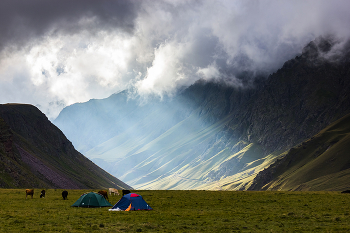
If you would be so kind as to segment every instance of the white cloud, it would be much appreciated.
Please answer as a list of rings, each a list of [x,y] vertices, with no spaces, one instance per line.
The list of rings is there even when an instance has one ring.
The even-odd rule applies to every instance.
[[[62,102],[67,105],[88,100],[92,98],[104,98],[115,92],[126,88],[127,82],[123,80],[124,76],[128,71],[130,61],[134,56],[131,49],[133,45],[131,40],[122,35],[101,33],[93,37],[86,37],[80,34],[72,36],[68,35],[62,35],[58,37],[48,37],[31,47],[17,52],[2,59],[0,69],[0,75],[2,83],[7,82],[6,86],[2,85],[0,88],[3,94],[11,85],[12,92],[6,91],[8,95],[1,98],[9,102],[24,102],[28,101],[44,108],[47,102],[59,100],[59,104],[58,108],[62,108]],[[20,83],[27,83],[25,92],[31,93],[33,97],[28,99],[23,89],[18,92],[12,90],[22,88]],[[41,98],[44,93],[47,98]],[[48,116],[54,118],[54,114]],[[54,107],[51,102],[50,108]],[[20,74],[17,70],[21,70]]]
[[[197,74],[201,76],[204,80],[210,80],[215,79],[213,80],[220,78],[220,72],[216,64],[217,63],[213,63],[204,68],[199,68],[197,72]]]
[[[112,14],[113,10],[102,7],[96,8],[96,2],[90,0],[86,12],[76,5],[70,12],[65,11],[59,12],[36,28],[37,19],[31,18],[34,14],[22,12],[29,20],[25,32],[33,31],[28,38],[17,35],[14,40],[3,35],[11,35],[11,28],[0,22],[0,29],[5,31],[0,37],[0,102],[23,102],[38,105],[52,120],[63,106],[78,102],[86,101],[92,98],[103,98],[133,85],[139,94],[155,94],[161,96],[174,94],[179,87],[190,85],[199,79],[221,79],[233,85],[242,86],[242,81],[236,78],[240,71],[270,72],[278,68],[287,60],[295,56],[311,40],[320,35],[333,34],[342,40],[350,37],[350,29],[348,25],[350,21],[350,2],[345,0],[327,1],[323,0],[283,1],[270,0],[266,1],[232,1],[228,0],[214,1],[154,1],[149,0],[129,7],[127,2],[117,3],[119,13],[124,11],[119,7],[128,6],[128,13],[122,14],[117,18]],[[65,17],[76,21],[66,25],[67,21]],[[16,22],[25,22],[25,20],[12,20],[12,25]],[[14,47],[17,40],[20,45]],[[12,17],[11,13],[5,17]]]
[[[178,87],[189,81],[187,76],[189,73],[188,69],[184,63],[183,64],[184,57],[187,53],[187,48],[186,44],[173,42],[167,42],[159,46],[154,52],[154,59],[151,66],[147,68],[147,72],[144,79],[141,80],[136,83],[136,87],[138,91],[138,93],[142,95],[147,94],[152,94],[154,93],[161,96],[165,93],[171,95],[176,89]]]

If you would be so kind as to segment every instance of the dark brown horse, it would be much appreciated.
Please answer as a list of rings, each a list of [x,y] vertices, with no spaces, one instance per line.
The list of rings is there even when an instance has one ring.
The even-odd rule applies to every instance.
[[[30,195],[33,200],[34,190],[35,189],[26,189],[26,198],[27,200],[27,196]]]
[[[105,199],[109,201],[108,196],[108,192],[106,190],[102,190],[97,193],[101,195],[105,198]]]

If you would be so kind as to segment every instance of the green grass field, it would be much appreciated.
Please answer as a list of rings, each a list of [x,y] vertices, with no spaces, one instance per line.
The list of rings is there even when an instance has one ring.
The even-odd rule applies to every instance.
[[[0,226],[1,232],[99,232],[233,232],[309,232],[313,231],[326,232],[350,232],[350,195],[337,192],[281,192],[213,191],[133,191],[143,196],[144,200],[155,210],[149,211],[111,212],[106,208],[82,208],[70,207],[83,193],[97,190],[69,190],[68,200],[63,200],[61,196],[62,190],[47,190],[46,197],[42,199],[38,198],[41,191],[37,189],[33,199],[25,199],[25,189],[0,189]],[[119,200],[120,196],[111,196],[109,202],[113,205]]]

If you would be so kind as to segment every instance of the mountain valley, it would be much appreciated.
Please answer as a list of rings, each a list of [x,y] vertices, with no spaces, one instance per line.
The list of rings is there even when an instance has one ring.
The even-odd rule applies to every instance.
[[[349,43],[345,45],[340,54],[335,52],[336,43],[319,37],[307,45],[300,55],[288,61],[278,70],[267,77],[255,77],[247,87],[235,87],[222,82],[209,82],[200,80],[171,98],[164,97],[161,101],[155,97],[145,100],[126,91],[115,94],[105,99],[94,99],[87,102],[74,104],[63,109],[53,123],[59,127],[78,150],[111,174],[137,189],[163,189],[258,190],[272,186],[265,186],[271,179],[258,179],[266,167],[273,167],[283,159],[292,156],[289,150],[303,143],[337,120],[350,113],[350,56]],[[338,167],[334,170],[328,170],[320,175],[324,176],[343,171],[345,167]],[[295,185],[284,186],[286,190],[298,189]],[[325,146],[321,142],[319,151]],[[338,155],[346,157],[346,152]],[[273,175],[274,179],[281,172]]]

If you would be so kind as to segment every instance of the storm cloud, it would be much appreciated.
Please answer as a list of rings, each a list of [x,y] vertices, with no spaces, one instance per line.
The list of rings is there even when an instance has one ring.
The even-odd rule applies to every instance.
[[[162,96],[175,94],[178,89],[192,84],[199,79],[213,80],[224,80],[232,85],[241,86],[245,85],[239,74],[243,72],[249,72],[253,74],[268,74],[276,70],[287,60],[300,53],[308,42],[320,36],[333,35],[340,44],[349,38],[350,2],[345,0],[329,1],[316,0],[296,1],[224,1],[180,1],[166,0],[152,1],[62,0],[56,1],[34,0],[30,1],[6,0],[0,2],[0,103],[20,102],[35,104],[53,120],[64,106],[94,98],[103,98],[127,88],[133,89],[137,94]]]
[[[101,30],[109,30],[109,28],[115,28],[122,29],[126,31],[132,31],[134,19],[136,17],[135,6],[132,1],[115,1],[101,0],[97,1],[91,0],[77,0],[73,1],[65,0],[54,1],[38,0],[25,1],[17,0],[5,0],[0,2],[0,45],[2,49],[7,46],[20,46],[24,44],[31,43],[31,39],[39,39],[48,35],[57,35],[61,33],[66,34],[75,34],[87,30],[91,33],[95,33]]]

